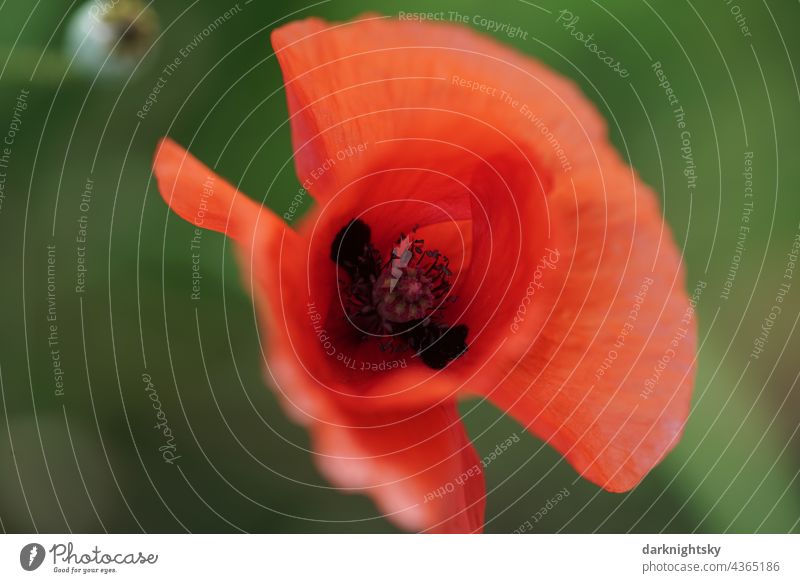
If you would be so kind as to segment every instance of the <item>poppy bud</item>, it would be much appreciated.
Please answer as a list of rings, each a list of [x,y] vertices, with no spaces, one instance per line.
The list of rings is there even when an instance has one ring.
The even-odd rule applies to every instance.
[[[108,78],[119,78],[130,74],[151,47],[158,34],[159,28],[157,15],[153,9],[147,6],[140,0],[91,0],[83,5],[76,11],[68,25],[65,47],[76,69],[86,74],[101,75]]]

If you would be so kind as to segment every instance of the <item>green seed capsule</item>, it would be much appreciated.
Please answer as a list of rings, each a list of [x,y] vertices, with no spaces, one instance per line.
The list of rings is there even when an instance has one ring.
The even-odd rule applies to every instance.
[[[148,51],[157,37],[159,28],[156,12],[140,0],[91,0],[80,7],[69,22],[66,38],[66,49],[75,69],[93,76],[98,74],[110,78],[117,78],[129,75]]]

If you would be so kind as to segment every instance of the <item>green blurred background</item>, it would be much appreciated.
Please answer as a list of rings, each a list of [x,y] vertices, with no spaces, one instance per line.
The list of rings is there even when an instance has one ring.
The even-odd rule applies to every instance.
[[[527,2],[332,0],[311,5],[283,0],[240,2],[238,11],[198,43],[171,78],[144,119],[137,116],[164,66],[234,4],[225,1],[153,2],[161,27],[155,44],[143,33],[126,41],[150,49],[132,76],[94,70],[69,49],[67,27],[81,3],[8,0],[0,3],[0,140],[7,134],[21,90],[29,92],[8,157],[0,217],[0,395],[0,524],[4,531],[392,532],[367,498],[333,490],[312,466],[306,432],[286,419],[264,380],[251,302],[240,287],[234,256],[222,236],[206,232],[202,239],[202,298],[191,302],[193,228],[169,213],[155,189],[149,168],[157,138],[168,133],[253,196],[282,211],[299,186],[293,173],[285,97],[267,36],[279,23],[310,15],[346,20],[362,12],[456,11],[518,26],[527,34],[501,39],[574,79],[608,119],[613,141],[649,184],[661,193],[665,213],[685,254],[690,288],[701,282],[699,370],[692,414],[681,445],[634,490],[624,495],[609,494],[580,479],[558,455],[486,403],[464,402],[464,419],[483,456],[516,431],[523,438],[487,468],[487,531],[511,533],[566,487],[569,494],[534,524],[533,532],[800,532],[800,402],[797,325],[800,308],[800,281],[790,289],[760,358],[748,357],[776,297],[800,221],[800,95],[794,63],[800,56],[800,4],[788,1],[679,2],[646,0]],[[660,61],[687,115],[698,176],[694,192],[687,189],[679,132],[650,61]],[[56,395],[48,337],[47,245],[56,245],[56,306],[64,395]],[[595,42],[623,62],[632,75],[622,80],[555,21],[565,7],[581,19],[576,29],[595,33]],[[744,152],[753,152],[753,211],[730,298],[720,298],[735,251],[745,203]],[[158,448],[162,443],[141,374],[150,374],[174,435],[179,462],[164,464]],[[75,293],[78,219],[87,214],[86,292]],[[90,209],[80,209],[87,180],[93,181]]]

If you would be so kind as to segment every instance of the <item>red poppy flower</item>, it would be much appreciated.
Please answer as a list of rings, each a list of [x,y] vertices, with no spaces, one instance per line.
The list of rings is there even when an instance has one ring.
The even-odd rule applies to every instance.
[[[167,138],[156,151],[155,172],[162,195],[176,213],[197,225],[225,233],[236,241],[247,287],[254,299],[265,336],[267,374],[290,415],[308,427],[321,471],[338,487],[368,493],[387,517],[406,529],[433,532],[477,532],[483,528],[485,490],[482,467],[457,414],[456,399],[469,395],[488,399],[563,454],[581,475],[609,491],[625,491],[636,485],[677,443],[688,414],[694,370],[695,332],[680,259],[653,194],[610,146],[603,118],[573,84],[541,64],[459,25],[399,21],[370,15],[348,23],[330,24],[313,18],[274,30],[272,41],[286,84],[297,176],[316,204],[292,229],[276,213],[244,196],[223,179],[215,179],[211,197],[203,187],[212,172]]]

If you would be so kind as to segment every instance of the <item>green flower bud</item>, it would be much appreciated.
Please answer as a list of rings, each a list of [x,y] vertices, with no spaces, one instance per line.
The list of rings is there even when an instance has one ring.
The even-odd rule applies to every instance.
[[[73,67],[86,74],[95,75],[99,73],[105,77],[119,78],[129,75],[152,45],[158,34],[159,28],[158,19],[155,11],[140,0],[91,0],[80,7],[69,22],[66,39],[66,47],[69,59],[74,57]]]

